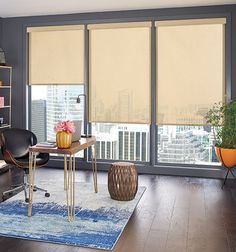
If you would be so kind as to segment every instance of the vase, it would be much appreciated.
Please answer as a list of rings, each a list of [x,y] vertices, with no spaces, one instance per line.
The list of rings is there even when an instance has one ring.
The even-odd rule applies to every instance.
[[[62,149],[66,148],[70,148],[70,147],[72,143],[72,135],[73,134],[69,133],[62,131],[63,132],[58,132],[56,135],[56,137],[57,147]]]
[[[236,149],[230,149],[215,147],[217,158],[218,156],[218,159],[222,164],[224,166],[227,168],[233,168],[236,164]]]

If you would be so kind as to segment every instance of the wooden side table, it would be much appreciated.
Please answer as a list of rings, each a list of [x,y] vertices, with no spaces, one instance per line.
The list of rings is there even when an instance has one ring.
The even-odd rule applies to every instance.
[[[138,176],[136,168],[134,164],[133,163],[125,162],[116,162],[111,165],[111,167],[108,173],[108,190],[112,199],[123,201],[126,201],[131,200],[135,197],[138,187]]]
[[[98,192],[97,181],[97,176],[96,153],[96,147],[95,149],[96,142],[96,138],[92,136],[92,137],[88,138],[84,138],[77,142],[73,142],[70,148],[66,149],[53,148],[33,146],[29,148],[30,152],[29,157],[29,185],[30,183],[29,192],[29,197],[28,214],[29,218],[32,214],[33,196],[34,181],[36,164],[36,158],[37,152],[44,153],[49,153],[64,154],[64,189],[66,192],[66,199],[68,211],[68,221],[70,222],[75,219],[75,154],[80,151],[88,148],[92,146],[92,164],[93,174],[94,190],[96,194]]]

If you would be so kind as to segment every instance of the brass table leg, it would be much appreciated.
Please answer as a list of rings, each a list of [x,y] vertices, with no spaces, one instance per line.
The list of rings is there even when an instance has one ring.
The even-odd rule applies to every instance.
[[[69,181],[70,183],[69,178],[70,180],[69,175],[69,171],[67,167],[67,156],[65,153],[64,158],[64,172],[65,170],[64,177],[64,183],[66,194],[67,209],[68,215],[68,221],[70,221],[70,216],[69,201]]]
[[[72,214],[73,216],[73,220],[75,220],[75,155],[73,155],[73,178],[72,182],[73,186],[73,210]]]
[[[67,178],[66,182],[67,180],[66,189],[66,196],[68,212],[68,221],[71,222],[72,218],[71,220],[72,214],[71,214],[72,198],[72,193],[71,195],[72,191],[71,189],[72,177],[72,171],[71,156],[69,156],[69,165],[67,169],[67,173],[66,178]]]
[[[63,168],[66,170],[66,178],[64,178],[66,182],[63,183],[65,183],[66,197],[68,212],[68,221],[70,222],[74,220],[75,218],[75,157],[73,154],[73,160],[72,157],[70,154],[69,159],[69,165],[68,169]],[[64,160],[66,159],[65,154],[64,159]],[[64,165],[66,163],[65,161]]]
[[[66,190],[68,185],[67,184],[67,157],[68,156],[64,155],[64,190]]]
[[[96,148],[95,144],[93,145],[92,146],[92,162],[93,176],[94,188],[96,194],[98,192],[97,179],[97,170],[96,155]]]
[[[70,194],[69,192],[70,196],[70,221],[72,221],[72,209],[73,201],[73,197],[72,182],[73,184],[72,179],[72,157],[70,154],[69,161],[69,175],[70,179],[69,188]]]
[[[29,155],[29,199],[28,212],[28,216],[31,217],[32,215],[32,210],[33,198],[33,194],[34,182],[35,176],[36,160],[36,153],[32,152],[30,152]]]

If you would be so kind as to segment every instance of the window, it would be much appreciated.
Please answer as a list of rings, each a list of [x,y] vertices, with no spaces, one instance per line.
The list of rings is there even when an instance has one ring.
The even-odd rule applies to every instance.
[[[140,152],[141,143],[141,139],[140,138],[141,132],[136,132],[136,149],[135,147],[136,151],[136,157],[137,161],[140,161],[141,159],[141,154],[140,156],[141,150]]]
[[[156,114],[157,146],[156,163],[187,164],[217,164],[214,148],[214,140],[211,127],[205,125],[204,114],[216,102],[225,101],[225,30],[226,18],[169,20],[155,22],[156,30],[156,79],[155,108]],[[89,64],[88,70],[89,84],[88,104],[89,121],[91,125],[92,134],[96,136],[97,159],[149,162],[150,153],[151,93],[151,31],[152,22],[131,22],[129,23],[91,24],[87,26],[89,34],[88,39],[89,59],[85,59]],[[29,36],[29,80],[32,92],[31,109],[31,127],[40,141],[55,139],[54,126],[57,121],[67,119],[83,119],[84,113],[84,102],[82,101],[79,109],[75,99],[80,94],[84,94],[84,26],[68,26],[28,28]],[[66,65],[58,65],[58,57],[68,57],[59,53],[69,42],[71,46],[67,46],[66,51],[76,66],[71,68]],[[36,70],[45,58],[44,52],[55,54],[55,62]],[[54,47],[58,38],[62,38],[56,49]],[[74,48],[75,54],[71,53],[70,48]],[[69,40],[65,44],[62,39]]]
[[[84,116],[83,108],[84,102],[77,104],[76,101],[77,96],[84,93],[84,25],[66,25],[64,26],[54,26],[32,27],[27,27],[29,47],[29,83],[31,87],[31,130],[37,134],[38,141],[55,140],[55,136],[54,127],[57,122],[63,120],[83,120]]]
[[[107,144],[107,154],[106,155],[109,160],[111,157],[111,146],[110,148],[111,144],[109,141]]]
[[[222,18],[211,19],[196,19],[184,20],[164,21],[156,22],[157,42],[157,79],[156,108],[158,147],[157,162],[162,163],[205,164],[212,164],[216,162],[213,135],[210,127],[206,126],[204,116],[209,109],[216,102],[222,102],[225,98],[225,28],[226,19]]]
[[[134,153],[135,149],[134,146],[135,148],[134,136],[134,132],[130,132],[130,159],[133,160],[134,160]]]

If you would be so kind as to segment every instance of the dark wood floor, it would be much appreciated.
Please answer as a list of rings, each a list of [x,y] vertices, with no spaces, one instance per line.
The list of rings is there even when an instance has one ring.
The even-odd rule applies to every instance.
[[[139,175],[139,184],[147,187],[146,191],[113,251],[126,252],[155,252],[170,251],[179,252],[190,251],[203,252],[207,251],[212,252],[219,252],[236,251],[236,180],[230,180],[222,191],[221,186],[222,180],[167,176]],[[68,246],[1,237],[0,240],[0,252],[83,252],[94,252],[99,250]],[[58,183],[63,182],[63,171],[52,169],[42,169],[37,172],[37,179],[55,179]],[[21,176],[20,172],[13,171],[0,175],[0,193],[9,187],[9,185],[13,180],[14,184]],[[77,177],[77,181],[92,181],[92,177],[90,172],[78,172]],[[99,173],[99,183],[107,183],[107,177],[106,173]]]

